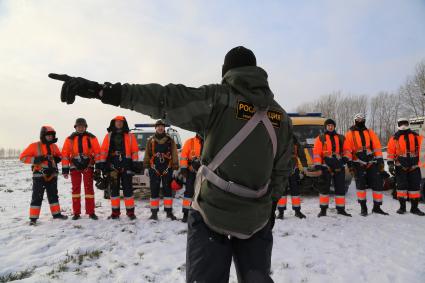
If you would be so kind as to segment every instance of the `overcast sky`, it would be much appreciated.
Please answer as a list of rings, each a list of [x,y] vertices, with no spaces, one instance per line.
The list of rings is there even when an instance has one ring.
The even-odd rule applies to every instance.
[[[236,45],[243,45],[253,50],[257,58],[257,63],[269,73],[269,81],[277,101],[290,112],[299,104],[335,90],[351,93],[373,95],[380,91],[396,91],[420,60],[425,59],[425,0],[409,0],[277,1],[39,1],[0,0],[0,146],[21,148],[38,139],[40,127],[45,123],[57,129],[60,147],[65,137],[72,132],[75,118],[86,117],[90,130],[102,140],[111,117],[125,114],[130,124],[151,121],[149,117],[131,111],[104,105],[97,101],[77,98],[77,102],[70,106],[60,102],[60,83],[46,78],[49,72],[65,73],[99,81],[141,83],[181,83],[191,86],[220,82],[223,59],[227,51]]]

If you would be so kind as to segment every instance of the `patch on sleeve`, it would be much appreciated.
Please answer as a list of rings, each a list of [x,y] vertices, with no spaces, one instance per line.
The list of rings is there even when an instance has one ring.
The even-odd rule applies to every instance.
[[[254,115],[256,111],[255,110],[254,105],[246,102],[241,101],[237,101],[236,119],[248,120]],[[272,110],[268,110],[268,117],[272,124],[275,128],[280,128],[280,125],[283,117],[283,113],[279,111]]]

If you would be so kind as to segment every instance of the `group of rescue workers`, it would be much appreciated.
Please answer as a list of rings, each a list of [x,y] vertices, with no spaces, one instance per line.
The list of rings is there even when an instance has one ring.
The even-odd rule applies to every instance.
[[[363,113],[359,113],[354,116],[354,124],[344,136],[336,132],[336,122],[331,119],[327,119],[324,124],[324,132],[315,139],[313,151],[314,168],[321,173],[315,184],[319,193],[320,210],[318,217],[326,216],[330,198],[329,194],[332,180],[335,192],[335,202],[337,214],[349,217],[353,216],[345,211],[345,196],[346,192],[345,177],[345,165],[355,178],[357,198],[361,208],[360,216],[368,216],[366,188],[371,188],[374,203],[372,212],[378,214],[389,215],[381,209],[383,198],[383,182],[384,162],[380,140],[373,130],[366,127],[366,118]],[[395,176],[397,192],[396,196],[400,203],[397,213],[402,214],[406,213],[406,202],[408,198],[411,203],[410,213],[421,216],[425,215],[418,207],[420,196],[421,174],[419,165],[420,159],[422,137],[410,129],[408,119],[400,118],[397,123],[398,131],[390,138],[387,148],[387,163],[390,173]],[[301,206],[299,184],[300,179],[308,169],[307,160],[302,146],[294,135],[293,140],[294,149],[293,154],[293,169],[289,179],[289,185],[277,205],[279,213],[277,219],[283,219],[286,206],[288,189],[292,199],[292,206],[296,217],[301,218],[307,217],[301,212]]]
[[[86,213],[91,219],[96,220],[93,181],[105,176],[109,177],[111,208],[112,212],[108,219],[118,219],[120,215],[120,191],[122,187],[127,216],[133,221],[136,217],[134,212],[135,206],[133,193],[132,178],[136,173],[142,173],[143,167],[150,180],[151,197],[150,202],[152,214],[150,218],[157,221],[160,201],[159,195],[162,182],[163,194],[163,205],[168,218],[177,220],[172,211],[173,203],[173,196],[171,186],[173,178],[177,177],[179,166],[177,147],[174,141],[165,131],[165,124],[161,119],[154,124],[156,132],[148,141],[143,163],[139,162],[138,155],[139,150],[136,137],[131,133],[126,120],[124,116],[118,116],[111,120],[101,146],[95,135],[87,131],[88,124],[84,118],[78,118],[74,124],[75,131],[66,138],[61,152],[56,144],[57,140],[55,130],[50,126],[42,126],[40,133],[40,140],[29,145],[20,155],[20,161],[32,165],[33,179],[33,190],[30,208],[30,224],[35,225],[39,217],[44,193],[46,191],[53,218],[62,219],[67,219],[66,215],[61,214],[58,196],[57,181],[59,170],[58,164],[62,162],[62,175],[67,180],[71,175],[73,220],[79,220],[81,213],[81,182],[83,181],[85,193],[85,205]],[[180,173],[186,180],[186,188],[183,201],[183,221],[186,223],[194,191],[194,183],[197,170],[200,166],[200,157],[202,145],[202,138],[198,134],[185,143],[181,154],[180,167]]]
[[[136,218],[132,182],[132,175],[143,172],[150,180],[151,197],[150,201],[151,215],[149,219],[157,220],[160,203],[160,189],[163,188],[163,205],[168,219],[177,220],[172,210],[173,204],[172,181],[182,176],[185,181],[185,189],[183,201],[183,222],[187,222],[193,196],[196,174],[201,165],[201,155],[204,139],[198,134],[185,142],[179,159],[176,143],[165,131],[165,124],[161,119],[154,124],[156,132],[147,142],[143,165],[138,160],[138,146],[136,138],[130,131],[125,117],[118,116],[112,119],[101,145],[93,134],[87,131],[87,121],[81,117],[77,119],[74,126],[75,131],[65,139],[62,151],[58,149],[55,129],[49,126],[42,126],[40,134],[40,141],[33,143],[22,152],[20,160],[25,163],[32,164],[33,178],[33,191],[30,209],[30,224],[35,224],[39,217],[44,190],[46,190],[51,212],[54,218],[67,219],[61,212],[59,204],[57,187],[58,163],[62,162],[62,174],[66,180],[71,175],[73,220],[79,219],[81,214],[81,181],[84,185],[86,214],[92,219],[96,221],[93,181],[100,178],[102,174],[110,177],[110,197],[112,212],[108,219],[116,219],[120,217],[120,191],[122,187],[127,216],[132,220]],[[345,165],[354,176],[362,216],[368,216],[366,189],[371,188],[374,202],[372,213],[389,215],[381,209],[383,198],[383,180],[384,162],[381,145],[378,136],[365,125],[365,115],[360,113],[354,116],[354,124],[344,136],[336,132],[336,122],[330,118],[325,121],[323,133],[316,137],[313,150],[314,169],[321,172],[315,184],[319,193],[320,210],[318,217],[326,216],[329,205],[331,182],[334,187],[337,214],[352,217],[345,209],[345,180]],[[406,200],[410,200],[411,206],[410,212],[421,216],[425,215],[419,208],[421,175],[419,164],[420,148],[422,137],[410,129],[408,119],[398,119],[398,131],[390,138],[387,148],[387,162],[390,173],[396,178],[397,196],[401,208],[396,212],[403,215],[406,211]],[[303,147],[294,134],[293,139],[292,170],[287,187],[277,204],[278,212],[277,219],[283,219],[287,203],[287,193],[291,195],[292,207],[297,218],[307,217],[301,212],[300,180],[309,169]]]

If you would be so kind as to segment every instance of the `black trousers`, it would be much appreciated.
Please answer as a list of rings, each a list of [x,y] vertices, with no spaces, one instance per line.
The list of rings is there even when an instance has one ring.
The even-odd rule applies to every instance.
[[[111,181],[110,185],[111,193],[111,200],[118,198],[118,205],[119,203],[120,189],[122,186],[124,198],[133,198],[133,187],[132,180],[133,174],[129,174],[125,171],[121,172],[113,171],[110,173]],[[112,207],[112,213],[115,215],[119,215],[120,211],[119,205],[117,208],[114,204]],[[134,207],[130,208],[127,208],[127,214],[131,214],[134,213]]]
[[[361,165],[354,161],[354,172],[357,192],[358,202],[360,203],[364,203],[367,201],[366,194],[366,189],[371,188],[373,191],[373,196],[374,204],[378,205],[382,204],[383,196],[383,180],[378,168],[377,164],[374,163],[368,167]]]
[[[420,168],[417,168],[411,171],[406,171],[401,168],[402,167],[397,166],[396,169],[396,178],[397,190],[406,191],[419,191],[420,189],[421,175]]]
[[[327,170],[323,170],[323,174],[319,177],[319,179],[317,183],[317,187],[319,191],[319,193],[325,195],[329,195],[330,191],[331,182],[333,181],[334,186],[335,190],[335,195],[340,196],[344,196],[345,194],[345,172],[344,168],[339,171],[340,172],[335,172],[332,174]]]
[[[217,283],[228,282],[232,258],[233,258],[239,282],[255,282],[259,283],[268,282],[273,282],[269,275],[270,271],[273,240],[270,224],[269,223],[261,230],[254,234],[251,238],[243,240],[233,237],[226,236],[215,232],[208,228],[199,212],[192,210],[189,212],[186,260],[186,282],[190,283],[194,282]]]
[[[193,197],[194,193],[194,185],[196,177],[196,172],[189,172],[187,177],[186,180],[184,195],[184,199],[188,201],[190,200],[191,201]],[[189,208],[183,207],[181,211],[186,212],[190,209]]]
[[[163,193],[164,201],[164,211],[172,211],[172,197],[173,199],[171,185],[173,170],[169,169],[166,175],[160,176],[157,175],[155,170],[151,169],[149,171],[150,179],[151,200],[152,199],[159,199],[159,195],[161,187],[161,180],[162,182]],[[151,208],[152,211],[156,210],[156,211],[160,210],[156,208]]]
[[[55,177],[51,180],[47,181],[42,177],[33,177],[32,195],[30,207],[30,218],[37,219],[39,216],[44,194],[45,190],[46,192],[52,215],[58,214],[60,213],[58,193],[57,184],[57,177]]]

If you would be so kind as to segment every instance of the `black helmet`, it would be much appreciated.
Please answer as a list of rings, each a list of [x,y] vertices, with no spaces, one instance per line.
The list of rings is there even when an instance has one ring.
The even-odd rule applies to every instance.
[[[75,122],[74,127],[75,128],[79,125],[81,125],[87,128],[88,126],[86,120],[83,118],[77,118]]]
[[[40,131],[40,140],[42,143],[49,144],[56,143],[58,139],[56,137],[56,132],[53,127],[49,126],[42,126],[41,130]],[[45,137],[48,135],[53,135],[53,140],[51,141],[47,141]]]
[[[328,118],[330,119],[325,120],[324,125],[325,127],[330,124],[334,125],[335,128],[336,126],[336,122],[332,119]]]
[[[166,124],[163,120],[159,119],[161,120],[156,121],[155,126],[155,128],[161,125],[165,127],[166,125]]]

